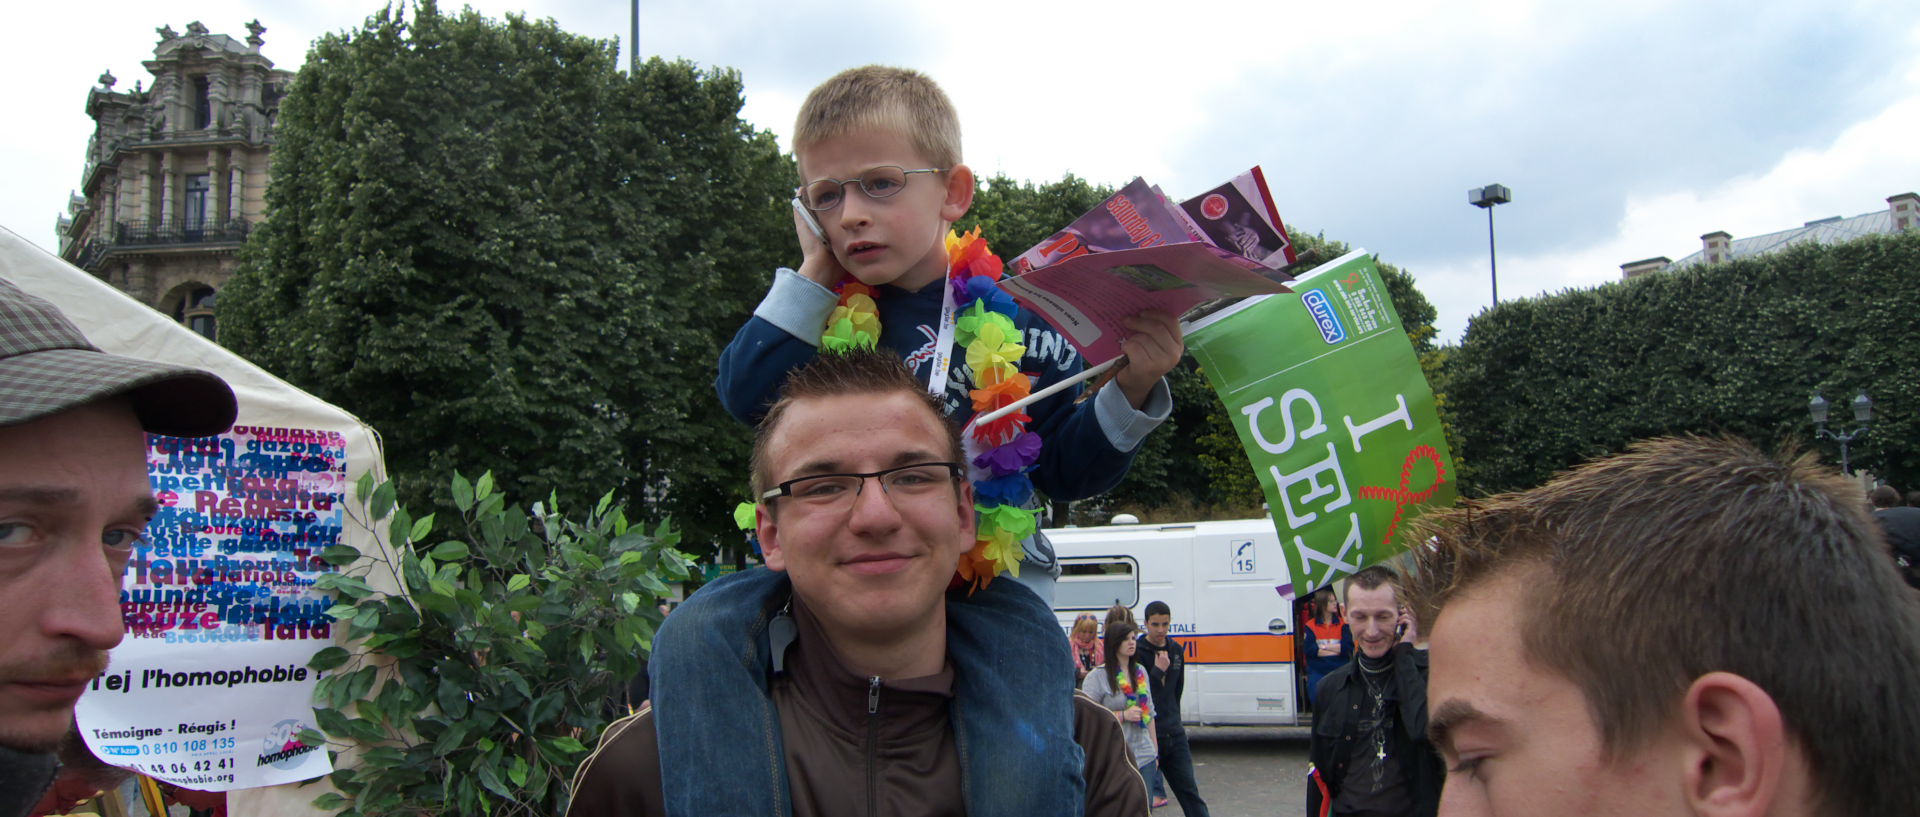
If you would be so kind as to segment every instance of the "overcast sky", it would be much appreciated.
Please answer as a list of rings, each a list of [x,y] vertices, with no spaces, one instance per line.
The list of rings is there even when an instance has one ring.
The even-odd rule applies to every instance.
[[[1139,174],[1182,198],[1260,163],[1288,225],[1363,247],[1410,271],[1439,310],[1442,337],[1453,340],[1489,301],[1486,213],[1467,204],[1467,189],[1495,182],[1511,187],[1515,201],[1496,210],[1501,297],[1518,297],[1618,279],[1620,263],[1661,255],[1678,259],[1698,249],[1700,234],[1725,229],[1737,238],[1886,208],[1886,196],[1920,189],[1920,18],[1910,0],[1845,3],[1477,0],[1352,3],[1250,2],[1068,3],[995,0],[936,4],[903,0],[642,0],[640,53],[741,70],[746,84],[745,118],[786,140],[806,90],[842,68],[877,62],[917,67],[943,83],[961,111],[967,161],[980,172],[1046,182],[1067,173],[1116,186]],[[6,182],[0,224],[49,249],[69,191],[77,188],[92,122],[83,111],[88,88],[109,68],[124,91],[140,80],[162,24],[183,31],[190,20],[242,40],[251,18],[267,25],[265,56],[296,70],[315,36],[356,26],[380,7],[377,0],[270,3],[260,0],[109,0],[16,4],[0,34],[11,126],[0,131],[0,163]],[[629,4],[615,0],[485,0],[482,12],[554,18],[564,30],[626,42]]]

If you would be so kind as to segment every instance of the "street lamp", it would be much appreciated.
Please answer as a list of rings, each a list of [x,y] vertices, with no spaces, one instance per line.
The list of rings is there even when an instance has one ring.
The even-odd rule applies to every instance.
[[[1850,475],[1849,444],[1867,432],[1872,413],[1872,400],[1862,391],[1852,402],[1852,408],[1855,419],[1859,425],[1850,431],[1836,433],[1826,428],[1831,404],[1817,393],[1809,403],[1809,413],[1816,430],[1816,438],[1834,439],[1839,443],[1842,469],[1843,473]]]
[[[1489,223],[1489,252],[1493,302],[1496,306],[1498,302],[1497,281],[1497,260],[1495,252],[1493,207],[1497,205],[1511,202],[1511,191],[1508,187],[1498,184],[1491,184],[1484,187],[1468,190],[1469,202],[1475,206],[1486,210]]]

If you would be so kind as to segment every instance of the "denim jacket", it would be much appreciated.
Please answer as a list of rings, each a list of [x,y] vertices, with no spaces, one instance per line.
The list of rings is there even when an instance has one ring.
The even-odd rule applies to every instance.
[[[791,585],[786,574],[757,568],[725,577],[701,589],[671,614],[657,635],[649,664],[666,808],[675,817],[712,814],[790,815],[789,789],[779,727],[770,692],[772,665],[768,626],[790,599]],[[947,594],[948,656],[956,672],[952,710],[967,814],[971,817],[1016,817],[1037,814],[1081,816],[1085,807],[1084,752],[1074,739],[1073,678],[1066,660],[1065,637],[1050,608],[1018,582],[1001,580],[969,596],[964,588]]]

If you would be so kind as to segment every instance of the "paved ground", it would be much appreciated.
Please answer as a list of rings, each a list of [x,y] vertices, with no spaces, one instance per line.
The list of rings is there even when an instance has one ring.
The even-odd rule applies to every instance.
[[[1306,728],[1262,727],[1188,727],[1201,792],[1213,817],[1298,817],[1305,813],[1304,792],[1309,733]],[[1175,817],[1183,814],[1176,800],[1154,812],[1155,817]]]

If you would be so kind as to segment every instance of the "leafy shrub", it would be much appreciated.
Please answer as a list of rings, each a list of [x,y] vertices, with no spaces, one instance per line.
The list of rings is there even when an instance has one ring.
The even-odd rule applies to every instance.
[[[673,582],[687,579],[690,559],[674,547],[679,538],[664,521],[649,533],[631,525],[610,492],[581,520],[563,516],[554,498],[522,510],[496,491],[490,471],[472,483],[457,474],[450,485],[458,532],[431,545],[437,514],[416,518],[396,506],[394,485],[362,478],[350,511],[375,531],[387,519],[399,563],[340,544],[322,554],[343,571],[324,575],[316,587],[337,592],[340,602],[328,611],[353,637],[353,650],[329,646],[309,664],[326,673],[316,687],[318,725],[330,736],[359,744],[363,752],[332,779],[341,792],[322,795],[314,804],[349,815],[547,815],[564,813],[569,794],[566,782],[615,711],[615,695],[639,669],[661,617],[656,607]],[[381,594],[368,580],[403,588],[405,595]],[[324,739],[310,729],[301,739],[312,746]]]

